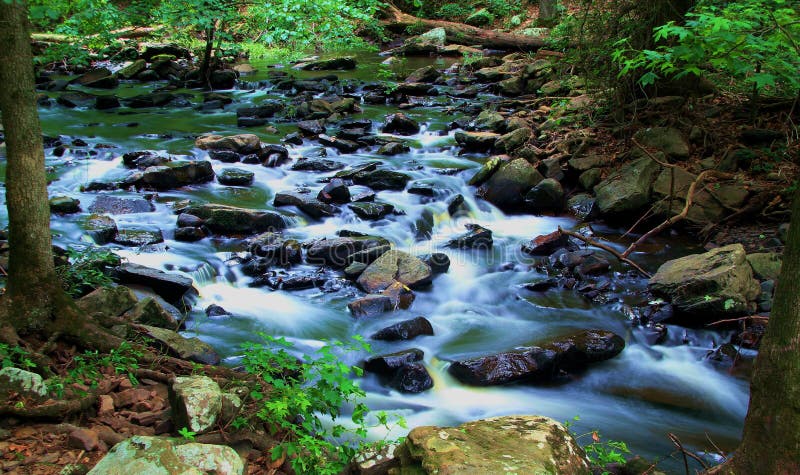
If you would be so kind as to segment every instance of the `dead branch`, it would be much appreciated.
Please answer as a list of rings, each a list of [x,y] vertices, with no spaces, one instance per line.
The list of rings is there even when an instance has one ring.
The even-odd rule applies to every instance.
[[[744,317],[737,318],[720,320],[706,324],[706,326],[712,326],[743,321],[750,320],[758,321],[767,322],[769,321],[769,317],[760,315],[753,315]]]
[[[558,231],[568,236],[573,237],[590,245],[604,250],[612,254],[619,260],[633,267],[645,277],[650,278],[652,274],[650,274],[633,261],[628,258],[609,246],[599,242],[575,232],[563,229],[559,226]]]

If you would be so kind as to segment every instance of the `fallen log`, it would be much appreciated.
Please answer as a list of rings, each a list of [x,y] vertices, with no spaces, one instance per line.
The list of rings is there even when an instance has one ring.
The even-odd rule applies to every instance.
[[[421,18],[405,13],[389,2],[383,11],[384,17],[381,22],[387,29],[397,32],[403,32],[410,26],[416,26],[421,25],[428,29],[441,28],[445,30],[448,43],[471,46],[478,45],[490,49],[529,51],[535,51],[545,46],[545,38],[501,32],[483,29],[460,23],[441,20],[433,20]]]

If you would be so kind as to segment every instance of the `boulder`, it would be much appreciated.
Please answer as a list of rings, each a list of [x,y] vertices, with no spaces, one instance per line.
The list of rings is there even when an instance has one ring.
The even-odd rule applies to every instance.
[[[296,69],[316,71],[319,70],[351,70],[356,68],[357,63],[355,58],[351,56],[345,56],[343,57],[339,57],[327,59],[310,61],[297,63],[293,67]]]
[[[198,148],[205,150],[226,150],[235,152],[241,154],[249,154],[258,152],[261,147],[261,143],[259,137],[253,134],[239,134],[234,136],[205,135],[196,139],[195,144]]]
[[[358,203],[350,203],[348,206],[358,217],[364,220],[378,220],[390,214],[394,211],[394,206],[388,203],[376,202],[360,202]]]
[[[56,196],[49,199],[49,205],[51,212],[63,214],[73,214],[81,211],[80,204],[80,200],[66,196]]]
[[[504,130],[506,121],[502,114],[489,110],[484,110],[472,121],[471,125],[478,130],[486,130],[499,133]]]
[[[545,178],[525,159],[519,158],[506,163],[496,172],[492,175],[479,191],[483,198],[503,210],[512,210],[520,208],[524,201],[524,195],[532,188]]]
[[[446,245],[446,247],[456,248],[487,249],[492,248],[493,242],[492,231],[477,224],[469,223],[464,225],[468,232],[451,240]]]
[[[404,143],[398,142],[390,142],[381,146],[376,153],[380,155],[392,156],[408,152],[410,151],[410,147]]]
[[[487,151],[494,147],[495,143],[500,136],[499,134],[491,132],[473,132],[457,131],[455,134],[455,140],[465,151]]]
[[[217,475],[244,475],[244,463],[235,450],[228,446],[194,443],[185,443],[181,440],[137,435],[115,445],[109,453],[88,473],[92,475],[166,474],[192,474],[213,473]]]
[[[143,59],[137,59],[124,67],[117,72],[117,76],[123,79],[128,80],[132,79],[135,76],[143,71],[147,68],[147,62]]]
[[[415,394],[420,393],[432,388],[434,384],[433,380],[425,367],[422,363],[415,362],[406,364],[399,368],[394,374],[388,385],[394,388],[401,392]]]
[[[164,238],[160,229],[125,228],[127,229],[119,229],[113,240],[114,243],[126,246],[139,247],[162,243],[164,242]]]
[[[342,179],[334,178],[317,194],[317,199],[325,203],[331,203],[344,204],[350,202],[351,196],[349,189]]]
[[[366,186],[375,190],[403,190],[408,182],[411,178],[410,176],[402,173],[390,170],[375,170],[371,171],[365,171],[357,173],[352,177],[354,182],[357,184]]]
[[[286,229],[286,223],[280,214],[268,211],[261,211],[216,204],[205,204],[203,205],[191,206],[183,210],[184,213],[203,219],[206,227],[213,232],[224,235],[251,234]]]
[[[136,302],[133,307],[122,315],[122,318],[132,322],[170,329],[176,329],[180,323],[171,312],[164,308],[158,300],[152,297],[146,297]]]
[[[758,253],[748,254],[746,258],[752,269],[755,278],[761,281],[766,281],[770,280],[777,281],[779,277],[782,264],[782,258],[780,254],[771,252],[765,252],[763,253]]]
[[[40,375],[23,369],[12,367],[0,368],[0,400],[7,402],[12,395],[17,395],[38,401],[42,401],[47,395],[48,391],[45,383]]]
[[[493,156],[488,159],[481,167],[476,174],[472,176],[468,183],[471,186],[479,186],[486,182],[498,169],[508,161],[509,157],[507,156]]]
[[[439,27],[430,30],[418,36],[406,39],[404,43],[398,50],[398,52],[408,54],[422,54],[433,53],[444,47],[446,43],[446,32],[444,28]]]
[[[187,292],[195,292],[192,279],[179,274],[169,273],[156,269],[133,263],[123,263],[115,269],[114,276],[120,283],[125,284],[143,285],[152,289],[169,303],[174,304],[180,301]]]
[[[116,235],[118,230],[116,223],[113,218],[102,214],[90,214],[83,222],[83,227],[86,232],[94,241],[97,245],[102,245],[112,241]]]
[[[440,274],[448,272],[451,262],[448,255],[440,252],[435,253],[418,256],[418,257],[431,267],[433,274]]]
[[[505,153],[510,154],[521,147],[532,137],[533,133],[532,129],[528,127],[520,127],[498,138],[495,144],[495,148],[501,153]]]
[[[420,125],[414,120],[406,116],[405,114],[399,112],[388,116],[387,116],[384,124],[381,130],[385,133],[392,133],[400,135],[413,135],[419,133],[420,129]]]
[[[389,296],[381,294],[370,294],[355,300],[348,304],[348,308],[354,318],[370,317],[390,311],[393,309],[392,300]]]
[[[760,292],[760,286],[753,276],[752,269],[746,258],[746,254],[742,245],[737,243],[715,249],[705,253],[690,255],[664,263],[649,281],[649,287],[652,293],[671,302],[675,310],[692,323],[701,325],[717,319],[745,314],[756,309],[754,303]]]
[[[409,83],[433,83],[442,75],[434,66],[430,65],[416,70],[411,73],[406,77],[404,82]]]
[[[114,215],[152,212],[156,209],[151,202],[145,199],[137,198],[121,198],[109,195],[99,195],[88,209],[93,213],[105,213]]]
[[[485,8],[480,8],[471,14],[465,19],[465,23],[469,25],[476,26],[485,26],[491,24],[495,20],[495,16],[491,13]]]
[[[405,320],[393,325],[383,328],[369,337],[372,339],[389,341],[406,340],[410,340],[422,335],[434,335],[431,323],[424,317],[420,316],[409,320]]]
[[[248,240],[248,249],[251,254],[265,260],[266,265],[270,266],[275,265],[286,267],[301,262],[302,254],[300,243],[293,239],[286,239],[281,234],[273,232],[266,232]]]
[[[79,91],[65,91],[58,96],[56,100],[58,104],[62,105],[69,108],[82,107],[91,107],[96,101],[96,96]]]
[[[391,250],[384,253],[365,269],[356,281],[360,287],[370,293],[382,291],[397,281],[412,289],[424,287],[431,284],[432,273],[430,266],[418,258],[402,251],[396,250]]]
[[[294,171],[328,172],[339,170],[345,167],[343,163],[328,159],[316,158],[311,158],[301,157],[290,167]]]
[[[273,203],[275,207],[288,206],[294,206],[313,219],[321,219],[325,217],[333,216],[340,211],[336,206],[319,201],[310,190],[296,190],[292,191],[280,192],[276,194]]]
[[[379,249],[381,253],[386,252],[389,248],[390,243],[386,239],[373,236],[350,236],[316,241],[307,249],[307,261],[312,264],[320,265],[324,265],[336,268],[344,268],[354,261],[354,255],[361,253],[368,253]]]
[[[540,416],[506,416],[468,422],[457,427],[445,427],[427,426],[417,427],[410,431],[405,441],[394,453],[400,461],[399,473],[409,473],[450,475],[463,474],[536,474],[589,475],[591,471],[587,457],[568,429],[552,419]]]
[[[229,69],[224,70],[215,70],[211,72],[209,79],[209,83],[212,89],[233,89],[238,78],[238,74],[235,70]]]
[[[174,425],[178,428],[185,427],[194,432],[199,433],[205,432],[212,428],[217,421],[222,409],[222,392],[217,382],[206,376],[190,376],[186,377],[176,377],[170,387],[169,397]]]
[[[335,149],[342,153],[352,153],[358,150],[361,146],[359,143],[354,141],[323,134],[318,135],[319,142],[324,145]]]
[[[568,247],[569,245],[569,237],[565,234],[558,230],[546,235],[539,235],[529,242],[522,244],[521,248],[523,252],[536,256],[544,256],[549,255],[561,248]]]
[[[611,217],[633,219],[636,213],[649,204],[652,185],[662,167],[649,158],[643,158],[626,165],[599,184],[595,186],[596,203],[600,212],[607,216]]]
[[[654,127],[639,130],[634,136],[636,140],[649,150],[654,150],[663,153],[667,158],[675,160],[686,160],[689,156],[689,147],[687,142],[679,130],[669,127]],[[637,148],[636,153],[642,155],[644,154]]]
[[[147,325],[140,325],[136,328],[141,330],[143,335],[152,339],[170,354],[176,357],[202,364],[215,365],[221,361],[220,357],[214,349],[208,344],[195,337],[190,338],[186,338],[174,331],[169,330]]]
[[[254,180],[254,172],[238,168],[223,168],[217,176],[217,179],[220,184],[230,186],[248,186],[252,184]]]
[[[163,165],[146,168],[141,178],[137,181],[137,185],[158,190],[167,190],[187,185],[203,183],[213,180],[215,174],[210,161],[176,161],[168,162]]]
[[[132,290],[125,286],[114,286],[112,287],[101,287],[78,299],[75,303],[80,310],[88,315],[94,315],[99,314],[105,317],[118,317],[136,305],[138,300],[136,296]]]
[[[546,178],[531,189],[525,196],[525,203],[529,209],[535,212],[554,211],[558,211],[562,209],[564,204],[564,191],[561,185],[557,180],[550,178]]]

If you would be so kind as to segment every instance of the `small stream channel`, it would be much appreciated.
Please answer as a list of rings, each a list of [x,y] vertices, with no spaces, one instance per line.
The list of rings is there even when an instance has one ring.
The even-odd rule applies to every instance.
[[[422,315],[431,321],[435,334],[406,342],[371,341],[376,355],[416,346],[424,351],[424,363],[435,382],[432,390],[412,396],[382,386],[375,376],[367,374],[360,384],[368,391],[368,406],[402,414],[411,426],[456,424],[469,420],[508,414],[542,414],[563,422],[581,416],[572,429],[579,434],[600,428],[604,438],[626,441],[633,452],[651,458],[663,458],[675,450],[666,433],[673,432],[691,449],[710,447],[707,437],[723,449],[733,449],[738,440],[748,401],[748,383],[704,358],[727,334],[670,326],[667,342],[651,346],[643,332],[632,327],[623,310],[624,304],[640,302],[646,281],[631,276],[609,256],[616,275],[609,303],[592,303],[575,291],[555,289],[537,293],[523,289],[522,284],[547,277],[535,268],[535,259],[519,251],[521,244],[535,236],[579,225],[570,217],[508,215],[478,198],[466,183],[488,155],[460,154],[447,124],[464,115],[459,108],[474,101],[441,96],[424,99],[423,105],[404,112],[424,126],[419,134],[409,137],[412,151],[389,157],[374,155],[375,146],[349,155],[328,149],[328,158],[350,165],[379,159],[386,167],[412,175],[412,181],[434,185],[432,198],[401,191],[379,191],[378,198],[404,213],[366,222],[345,208],[340,215],[313,222],[298,211],[271,205],[275,193],[305,186],[315,191],[324,186],[317,181],[330,173],[291,171],[288,164],[277,168],[235,164],[256,174],[252,187],[230,187],[213,182],[157,193],[154,212],[114,216],[120,229],[128,227],[161,229],[166,243],[140,249],[108,244],[129,261],[192,276],[199,294],[186,331],[214,345],[226,364],[237,364],[242,342],[256,339],[257,331],[288,338],[302,351],[312,351],[328,339],[346,340],[352,334],[368,335],[393,323]],[[176,217],[169,203],[184,199],[292,214],[293,225],[283,233],[302,242],[333,235],[342,228],[378,235],[414,255],[445,251],[453,262],[448,273],[435,277],[431,288],[418,292],[412,308],[365,319],[352,318],[346,304],[364,293],[351,285],[288,292],[247,286],[251,280],[229,262],[243,248],[242,240],[215,236],[193,243],[174,241]],[[208,153],[193,146],[197,135],[255,133],[266,143],[278,143],[281,137],[297,130],[293,123],[276,123],[278,134],[265,133],[263,127],[240,128],[236,126],[235,107],[286,97],[268,86],[222,91],[235,99],[233,104],[208,113],[193,107],[99,110],[55,105],[39,109],[45,135],[84,139],[88,146],[71,148],[58,158],[48,148],[47,165],[51,171],[50,195],[67,195],[81,200],[82,213],[52,217],[56,244],[66,247],[88,241],[81,224],[98,193],[81,193],[80,186],[95,180],[125,175],[120,156],[129,151],[154,150],[208,161]],[[625,338],[627,347],[620,355],[560,384],[477,388],[460,385],[446,370],[450,361],[505,351],[587,328],[609,329]],[[478,223],[495,233],[492,250],[444,249],[445,242],[464,232],[465,223]],[[650,247],[654,253],[633,256],[648,269],[693,250],[690,245],[664,240]],[[381,57],[364,52],[355,71],[334,72],[342,80],[375,81]],[[397,111],[396,106],[360,104],[364,112],[353,117],[372,119],[375,134],[385,115]],[[445,199],[459,192],[471,208],[468,216],[451,219]],[[110,92],[91,90],[93,94],[113,93],[121,97],[139,94],[162,84],[125,83]],[[424,212],[434,216],[431,240],[417,240],[415,223]],[[320,144],[306,140],[302,146],[289,146],[291,158],[316,154]],[[209,304],[219,304],[234,315],[226,318],[208,318],[203,311]],[[242,79],[252,85],[267,78],[268,65],[253,63],[260,72]],[[402,67],[412,71],[435,60],[410,58]],[[595,231],[611,237],[623,233],[622,229],[595,227]],[[290,71],[300,77],[316,77],[327,73]],[[667,470],[681,471],[682,460],[665,464]],[[113,191],[119,197],[141,197],[135,192]],[[439,60],[432,64],[444,70],[453,60]],[[212,160],[215,172],[231,165]],[[365,357],[349,354],[353,364]],[[4,205],[0,220],[6,220]]]

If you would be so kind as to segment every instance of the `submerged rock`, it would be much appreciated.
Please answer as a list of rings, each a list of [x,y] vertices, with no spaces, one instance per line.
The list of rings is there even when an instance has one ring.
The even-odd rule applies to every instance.
[[[477,224],[469,223],[464,225],[468,231],[468,232],[460,236],[449,241],[445,247],[458,248],[491,249],[493,245],[492,231]]]
[[[321,201],[309,190],[296,190],[292,191],[280,192],[276,194],[273,203],[275,207],[288,206],[294,206],[313,219],[321,219],[325,217],[335,216],[340,210],[335,206]]]

